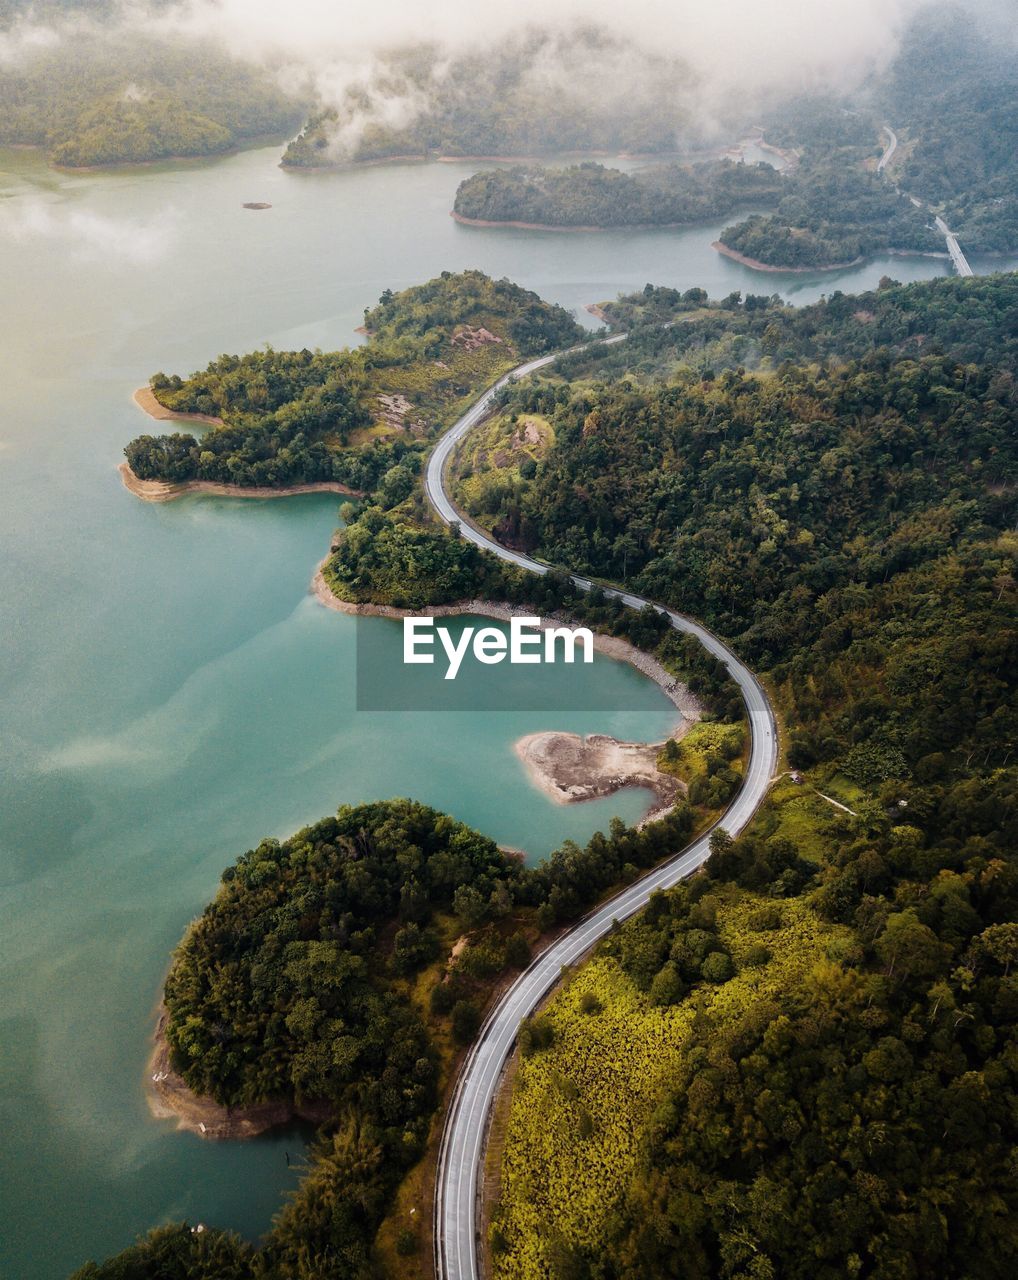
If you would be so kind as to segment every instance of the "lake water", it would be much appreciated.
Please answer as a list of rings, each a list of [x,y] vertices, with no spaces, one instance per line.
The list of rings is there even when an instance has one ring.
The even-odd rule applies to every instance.
[[[258,1236],[296,1177],[301,1136],[283,1133],[251,1144],[208,1144],[149,1117],[141,1087],[154,1006],[171,947],[214,891],[221,868],[267,833],[282,836],[344,803],[411,794],[539,857],[568,836],[582,841],[616,814],[634,821],[647,801],[638,791],[583,806],[557,808],[529,785],[510,747],[518,735],[545,727],[660,737],[674,718],[661,692],[627,667],[604,660],[574,676],[578,689],[615,690],[630,712],[355,713],[353,620],[317,606],[306,589],[338,518],[336,499],[317,495],[263,503],[197,497],[155,507],[124,492],[115,469],[126,440],[151,426],[129,398],[154,370],[187,373],[221,352],[242,352],[267,342],[280,347],[343,345],[378,294],[467,266],[512,278],[573,309],[651,281],[723,295],[738,287],[808,301],[826,290],[872,287],[884,273],[907,280],[942,273],[939,261],[895,258],[836,275],[758,277],[710,250],[719,226],[681,232],[557,235],[462,228],[447,215],[456,185],[475,165],[386,166],[333,174],[284,174],[269,148],[214,163],[105,174],[55,175],[33,153],[0,152],[0,528],[0,852],[0,1101],[4,1131],[0,1274],[23,1280],[55,1280],[89,1257],[105,1257],[156,1223],[186,1216]],[[265,200],[271,211],[244,211],[241,202]]]

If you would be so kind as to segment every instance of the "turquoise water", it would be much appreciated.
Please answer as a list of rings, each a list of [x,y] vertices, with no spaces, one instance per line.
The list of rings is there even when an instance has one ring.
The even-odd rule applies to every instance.
[[[615,814],[635,820],[648,797],[635,791],[589,805],[558,808],[531,787],[510,748],[516,736],[545,727],[658,737],[674,716],[659,690],[627,667],[606,660],[574,673],[578,698],[614,690],[631,712],[365,713],[354,711],[354,621],[316,605],[306,587],[338,518],[335,498],[317,495],[263,503],[196,497],[157,507],[126,494],[114,469],[127,439],[150,426],[129,397],[154,369],[186,372],[220,353],[273,345],[343,345],[378,293],[468,265],[513,278],[573,308],[652,281],[724,294],[739,286],[762,292],[760,279],[708,249],[718,229],[566,237],[460,228],[447,216],[456,184],[473,165],[392,166],[332,175],[285,175],[268,149],[213,164],[109,174],[55,175],[28,153],[0,153],[0,485],[0,788],[0,1103],[4,1127],[0,1274],[31,1280],[58,1278],[89,1256],[106,1256],[155,1223],[184,1216],[260,1235],[297,1173],[300,1134],[283,1134],[251,1144],[208,1144],[149,1118],[141,1088],[154,1004],[172,945],[214,891],[220,869],[265,834],[283,835],[343,803],[406,794],[448,810],[502,841],[540,857],[568,836],[582,841]],[[839,276],[767,278],[794,298],[940,272],[938,262],[896,259]],[[270,200],[267,212],[242,211],[245,200]],[[511,694],[514,672],[498,669]]]

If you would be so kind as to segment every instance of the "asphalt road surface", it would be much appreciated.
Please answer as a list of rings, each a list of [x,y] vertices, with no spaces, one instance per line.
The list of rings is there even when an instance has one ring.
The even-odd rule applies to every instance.
[[[486,1020],[462,1068],[450,1102],[440,1150],[435,1202],[435,1257],[438,1280],[476,1280],[480,1277],[478,1215],[479,1179],[488,1117],[504,1069],[512,1052],[520,1022],[530,1014],[560,978],[562,967],[576,964],[613,925],[641,910],[655,891],[671,887],[699,868],[709,856],[709,832],[705,834],[588,915],[537,957],[504,994]],[[743,786],[718,824],[734,835],[746,826],[763,799],[776,769],[778,750],[776,722],[765,691],[752,672],[710,631],[684,616],[658,606],[677,630],[695,635],[710,652],[724,662],[744,697],[752,741]],[[457,443],[483,420],[500,388],[551,363],[558,356],[546,356],[518,366],[482,395],[443,437],[429,457],[425,477],[425,492],[432,506],[445,523],[459,523],[462,536],[502,559],[538,574],[549,572],[549,566],[503,546],[467,520],[455,506],[446,488],[445,473]],[[642,609],[648,602],[628,592],[605,589],[631,608]],[[594,584],[575,576],[572,581],[585,591]],[[612,344],[626,340],[624,334],[599,341]]]

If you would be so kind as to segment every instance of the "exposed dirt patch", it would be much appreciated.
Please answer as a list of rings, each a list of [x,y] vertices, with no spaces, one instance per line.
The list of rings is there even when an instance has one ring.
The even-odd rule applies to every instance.
[[[660,816],[671,808],[685,787],[677,778],[658,771],[656,761],[663,744],[622,742],[606,735],[589,735],[585,737],[572,733],[544,732],[523,736],[514,745],[514,750],[524,764],[531,779],[543,792],[558,803],[574,803],[610,795],[627,786],[641,786],[654,792],[656,801],[645,822]],[[673,737],[681,737],[687,724],[676,729]]]
[[[450,340],[451,344],[459,347],[466,351],[474,351],[486,345],[497,344],[502,344],[504,340],[485,328],[462,325],[457,328]]]
[[[391,430],[406,431],[415,436],[423,435],[427,429],[426,423],[419,417],[409,417],[413,412],[413,406],[410,399],[399,393],[377,395],[377,399],[381,407],[381,418]]]

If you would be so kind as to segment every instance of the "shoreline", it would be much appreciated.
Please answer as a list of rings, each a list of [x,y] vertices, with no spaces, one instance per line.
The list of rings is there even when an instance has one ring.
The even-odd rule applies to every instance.
[[[10,149],[34,150],[43,153],[50,168],[58,172],[74,174],[78,173],[109,172],[138,170],[163,164],[180,165],[198,165],[204,162],[213,162],[234,157],[248,151],[275,146],[284,146],[289,138],[288,130],[235,138],[226,148],[217,151],[194,154],[176,154],[137,160],[118,160],[100,164],[80,165],[63,165],[50,159],[50,147],[46,144],[29,143],[7,144]]]
[[[808,274],[814,272],[825,272],[852,268],[864,264],[865,258],[861,256],[849,262],[797,267],[774,266],[749,257],[730,247],[720,240],[712,243],[711,247],[719,253],[751,269],[766,273],[789,274]]]
[[[579,233],[622,232],[679,229],[691,227],[694,223],[682,222],[642,224],[586,225],[544,224],[513,220],[502,220],[473,218],[459,213],[454,209],[449,214],[455,221],[463,225],[486,228],[506,228],[559,233]]]
[[[610,795],[627,786],[640,786],[655,796],[637,828],[664,817],[686,790],[681,780],[656,770],[656,756],[664,744],[623,742],[604,734],[581,735],[556,731],[544,731],[520,737],[512,746],[534,786],[557,803],[574,803]],[[333,1114],[332,1103],[312,1100],[301,1105],[281,1099],[235,1109],[194,1093],[172,1065],[165,1030],[169,1014],[160,1000],[145,1078],[146,1101],[153,1118],[176,1120],[177,1128],[209,1140],[249,1139],[297,1120],[320,1125]],[[334,594],[323,576],[324,559],[317,568],[308,590],[323,607],[351,615],[389,617],[478,615],[505,622],[514,615],[533,616],[525,606],[477,600],[419,610],[346,602]],[[703,706],[684,684],[671,675],[655,657],[623,639],[594,632],[595,651],[627,663],[658,685],[682,716],[669,736],[679,739],[702,716]],[[556,624],[556,618],[542,619],[544,627]],[[513,849],[512,856],[525,856]]]
[[[160,421],[192,421],[221,427],[226,425],[222,418],[204,414],[170,410],[158,400],[151,386],[146,385],[135,390],[132,396],[134,403],[151,418]]]
[[[389,164],[426,163],[428,158],[425,154],[411,154],[376,157],[359,160],[343,160],[317,165],[310,165],[287,163],[281,158],[277,167],[288,173],[326,173]]]
[[[665,816],[685,792],[685,785],[672,775],[659,772],[655,761],[666,740],[654,743],[625,742],[603,734],[580,735],[554,730],[545,730],[519,738],[512,746],[533,785],[556,803],[575,803],[607,796],[633,785],[650,791],[654,797],[636,829]],[[356,616],[375,616],[396,619],[421,616],[441,617],[475,615],[505,622],[514,616],[534,616],[528,607],[476,599],[418,610],[343,601],[330,589],[323,572],[324,560],[318,565],[309,592],[326,608]],[[629,665],[655,683],[681,714],[668,736],[679,741],[704,714],[701,702],[682,682],[673,677],[654,656],[623,639],[594,632],[594,651]],[[542,618],[542,629],[560,623],[562,619]]]
[[[450,605],[432,606],[420,609],[408,609],[391,606],[348,602],[337,597],[325,579],[323,569],[328,557],[318,565],[308,590],[324,607],[355,616],[376,616],[397,619],[426,616],[439,617],[474,615],[505,622],[516,616],[535,616],[529,606],[473,599]],[[658,685],[688,723],[701,719],[704,709],[699,699],[652,655],[621,638],[594,631],[594,650],[631,666]],[[542,620],[545,626],[560,625],[562,620],[550,616]]]
[[[137,477],[126,460],[117,465],[124,488],[143,501],[158,503],[168,502],[192,494],[249,499],[267,499],[288,497],[314,493],[330,493],[352,497],[364,497],[363,493],[335,481],[327,481],[280,487],[256,487],[234,486],[225,483],[197,480],[174,482],[141,479]]]
[[[686,793],[685,784],[673,775],[662,773],[655,762],[665,742],[647,743],[624,741],[602,734],[581,735],[563,731],[541,731],[523,736],[513,744],[514,752],[523,765],[532,784],[555,803],[565,805],[606,797],[630,786],[640,787],[653,793],[656,799],[637,825],[638,829],[662,817],[672,809],[677,798]],[[688,731],[692,722],[684,719],[671,735],[678,742]]]
[[[155,1119],[175,1119],[179,1130],[190,1132],[209,1140],[233,1140],[254,1138],[272,1129],[298,1121],[320,1124],[332,1115],[332,1104],[327,1102],[308,1102],[301,1105],[282,1100],[257,1104],[247,1107],[230,1107],[194,1093],[170,1063],[170,1052],[165,1033],[169,1013],[160,1000],[152,1051],[147,1062],[145,1082],[146,1103]]]
[[[287,164],[282,159],[278,166],[288,172],[326,172],[397,163],[441,163],[446,164],[469,163],[539,164],[555,157],[566,159],[617,159],[632,161],[674,160],[684,155],[682,151],[634,152],[601,149],[531,154],[471,154],[467,155],[439,154],[430,151],[387,156],[378,156],[334,161],[318,165]]]

